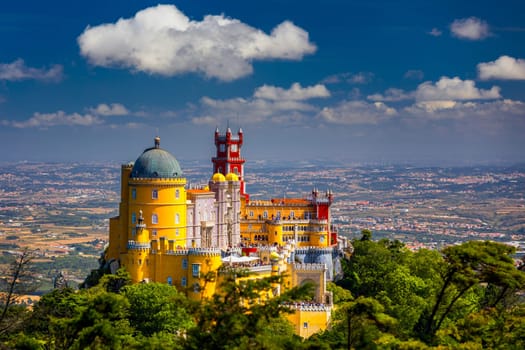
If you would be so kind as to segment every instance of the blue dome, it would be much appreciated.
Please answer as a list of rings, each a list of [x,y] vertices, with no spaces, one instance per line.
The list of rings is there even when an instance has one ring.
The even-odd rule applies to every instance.
[[[132,169],[130,177],[133,178],[177,178],[182,177],[182,171],[178,162],[169,152],[160,148],[160,137],[155,137],[155,146],[151,148],[146,149],[142,154],[135,162]]]

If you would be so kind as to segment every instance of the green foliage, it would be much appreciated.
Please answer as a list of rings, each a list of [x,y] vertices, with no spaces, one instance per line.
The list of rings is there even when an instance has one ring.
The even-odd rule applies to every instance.
[[[189,312],[188,302],[185,296],[177,291],[174,287],[166,284],[154,283],[147,284],[137,284],[124,287],[122,293],[126,297],[130,304],[129,320],[132,327],[143,335],[149,337],[157,333],[170,334],[176,334],[184,331],[195,325]]]
[[[354,241],[354,254],[342,263],[346,277],[336,284],[328,282],[327,289],[332,292],[334,305],[331,327],[305,340],[295,335],[292,327],[283,315],[290,311],[286,305],[291,301],[309,299],[312,287],[308,285],[287,291],[274,298],[276,288],[284,288],[281,277],[246,279],[248,271],[226,268],[219,272],[222,278],[221,293],[200,302],[190,302],[185,295],[168,285],[153,283],[131,285],[128,272],[120,270],[114,275],[101,273],[97,278],[98,284],[88,289],[57,289],[45,295],[29,310],[15,304],[8,306],[5,316],[15,327],[6,328],[2,339],[5,348],[22,349],[299,349],[516,349],[525,349],[525,271],[515,268],[512,258],[513,248],[494,242],[470,242],[446,248],[441,252],[427,250],[409,251],[398,241],[381,240],[377,242],[367,239]],[[216,281],[218,274],[206,275],[204,282]],[[17,283],[8,284],[14,292]]]
[[[248,348],[267,349],[292,349],[300,347],[300,339],[295,336],[291,327],[275,327],[276,324],[283,324],[284,320],[280,319],[281,315],[290,310],[283,304],[299,298],[303,299],[312,292],[312,286],[308,285],[292,289],[276,297],[272,297],[273,289],[282,282],[282,277],[271,277],[259,279],[239,280],[245,272],[237,270],[228,271],[224,270],[224,281],[221,286],[221,294],[216,294],[210,300],[206,300],[195,307],[196,326],[188,332],[186,345],[187,349],[244,349]],[[276,343],[275,339],[281,341]]]

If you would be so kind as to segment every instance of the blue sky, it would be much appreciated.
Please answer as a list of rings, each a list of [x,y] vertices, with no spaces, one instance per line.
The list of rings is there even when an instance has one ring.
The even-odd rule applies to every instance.
[[[213,152],[213,133],[217,125],[223,132],[229,123],[234,132],[241,126],[245,134],[244,156],[248,159],[300,162],[312,159],[353,163],[406,163],[431,165],[523,162],[525,146],[525,5],[524,1],[337,1],[333,0],[317,1],[210,1],[188,0],[161,3],[148,1],[22,1],[3,3],[0,20],[0,146],[3,151],[0,161],[107,161],[132,161],[160,134],[162,147],[173,153],[180,161],[209,160]]]

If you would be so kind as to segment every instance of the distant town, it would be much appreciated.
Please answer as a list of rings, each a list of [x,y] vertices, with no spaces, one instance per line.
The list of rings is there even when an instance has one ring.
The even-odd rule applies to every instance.
[[[446,245],[474,239],[493,240],[514,245],[521,252],[525,251],[525,165],[506,167],[483,166],[446,168],[420,168],[405,166],[351,166],[313,164],[282,165],[266,162],[246,163],[245,179],[251,200],[274,197],[307,197],[314,188],[321,192],[331,190],[335,199],[332,209],[332,220],[341,235],[351,238],[359,238],[363,229],[371,229],[374,239],[388,238],[400,240],[413,250],[423,247],[438,249]],[[54,278],[61,272],[71,284],[80,283],[92,269],[98,267],[98,259],[108,240],[108,219],[117,214],[120,186],[119,181],[120,163],[27,163],[0,163],[0,245],[3,253],[0,259],[0,264],[7,263],[12,253],[25,246],[39,251],[39,258],[35,262],[41,282],[40,290],[44,292],[50,290]],[[180,162],[189,187],[207,183],[212,174],[211,164]]]

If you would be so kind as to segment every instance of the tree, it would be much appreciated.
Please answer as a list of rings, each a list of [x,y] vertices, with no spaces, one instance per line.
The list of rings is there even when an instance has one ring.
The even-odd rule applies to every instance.
[[[35,278],[31,270],[32,261],[36,254],[27,247],[18,254],[6,270],[2,274],[4,277],[0,279],[0,336],[15,329],[22,321],[20,317],[24,310],[17,304],[21,297],[35,291],[38,286]]]
[[[223,279],[220,288],[221,292],[195,306],[194,313],[196,322],[196,326],[188,331],[185,347],[189,349],[216,349],[237,348],[280,349],[288,348],[292,349],[300,346],[301,341],[293,332],[291,327],[279,327],[280,332],[268,332],[264,329],[274,329],[272,325],[284,323],[280,318],[283,313],[290,312],[285,302],[304,298],[311,293],[312,286],[308,285],[292,289],[276,297],[269,297],[276,285],[282,282],[282,276],[275,276],[258,279],[242,279],[248,275],[246,271],[235,269],[225,269],[221,272]],[[275,343],[275,335],[288,345]],[[273,344],[271,347],[264,344]]]
[[[177,334],[182,334],[194,325],[192,317],[189,313],[188,301],[184,294],[178,292],[174,287],[166,284],[154,283],[149,283],[145,284],[139,284],[129,285],[123,288],[122,293],[126,297],[130,304],[129,319],[131,326],[138,332],[147,337],[154,335],[155,333],[166,332],[173,336]]]
[[[510,246],[495,242],[485,241],[469,241],[459,245],[446,247],[442,252],[444,256],[443,266],[441,270],[441,286],[436,295],[431,309],[426,312],[421,319],[419,331],[422,339],[431,340],[447,318],[453,311],[458,302],[463,297],[474,287],[479,287],[481,283],[493,285],[503,290],[521,288],[525,282],[525,274],[515,268],[511,255],[515,249]],[[465,312],[459,314],[464,317]]]

